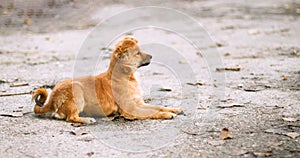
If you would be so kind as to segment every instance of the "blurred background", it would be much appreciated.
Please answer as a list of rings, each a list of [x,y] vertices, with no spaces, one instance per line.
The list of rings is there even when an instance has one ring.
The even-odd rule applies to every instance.
[[[123,0],[94,0],[90,1],[78,0],[1,0],[0,7],[0,23],[1,33],[7,33],[10,31],[25,31],[42,32],[55,31],[63,29],[85,29],[96,25],[102,20],[119,12],[133,7],[150,5],[155,6],[168,7],[180,10],[193,16],[196,18],[213,18],[220,19],[224,18],[251,20],[258,18],[262,19],[268,17],[270,14],[286,16],[281,20],[287,20],[300,15],[300,1],[294,0],[284,1],[276,0],[278,1],[270,0],[255,2],[251,0],[245,0],[237,1],[233,0],[219,1],[215,0],[211,1],[195,0],[167,0],[163,1],[155,0],[149,1],[131,0],[127,1]]]

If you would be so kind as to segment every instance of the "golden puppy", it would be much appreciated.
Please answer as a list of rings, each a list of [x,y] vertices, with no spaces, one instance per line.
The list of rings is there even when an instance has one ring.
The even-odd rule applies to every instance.
[[[141,51],[135,38],[131,37],[126,37],[118,43],[112,54],[109,67],[107,71],[96,76],[90,76],[66,80],[56,85],[53,90],[46,104],[45,105],[48,95],[46,89],[37,89],[33,95],[33,99],[36,103],[34,110],[35,114],[40,115],[40,114],[51,113],[54,118],[61,119],[65,119],[69,122],[74,122],[88,124],[96,122],[94,118],[86,117],[79,117],[79,113],[83,112],[88,116],[109,116],[117,114],[127,119],[170,119],[176,116],[176,114],[182,113],[181,109],[149,105],[144,102],[139,85],[133,73],[140,67],[150,64],[152,56]]]

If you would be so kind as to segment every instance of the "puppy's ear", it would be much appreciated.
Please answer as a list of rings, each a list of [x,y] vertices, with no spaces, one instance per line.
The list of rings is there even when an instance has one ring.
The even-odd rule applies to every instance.
[[[136,43],[138,43],[138,40],[133,36],[125,36],[123,40],[125,41],[126,40],[131,40],[135,42]]]
[[[124,55],[125,51],[129,51],[127,50],[134,47],[137,45],[137,40],[134,38],[125,37],[124,39],[119,42],[116,46],[116,48],[114,52],[114,55],[119,58]]]

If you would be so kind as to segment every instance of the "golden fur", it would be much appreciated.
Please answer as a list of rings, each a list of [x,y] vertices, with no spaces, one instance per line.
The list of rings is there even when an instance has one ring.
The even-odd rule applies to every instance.
[[[149,105],[144,102],[140,89],[139,84],[134,76],[134,72],[141,66],[145,66],[149,64],[152,56],[141,51],[137,44],[138,42],[134,37],[126,37],[117,44],[116,47],[112,54],[109,67],[107,71],[95,76],[90,76],[66,80],[56,85],[53,90],[46,104],[45,105],[48,95],[46,89],[37,89],[33,96],[33,100],[35,100],[36,104],[34,108],[34,113],[38,115],[47,113],[51,113],[54,118],[61,119],[65,119],[69,122],[74,122],[87,124],[94,123],[96,119],[89,117],[79,117],[79,113],[83,112],[88,116],[109,116],[118,114],[127,119],[170,119],[183,111],[181,109]]]

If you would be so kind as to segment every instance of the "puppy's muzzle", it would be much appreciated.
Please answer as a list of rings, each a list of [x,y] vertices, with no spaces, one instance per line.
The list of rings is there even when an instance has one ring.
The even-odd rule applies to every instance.
[[[146,54],[146,56],[144,60],[140,63],[139,67],[146,66],[150,64],[151,62],[152,56],[148,54]]]

